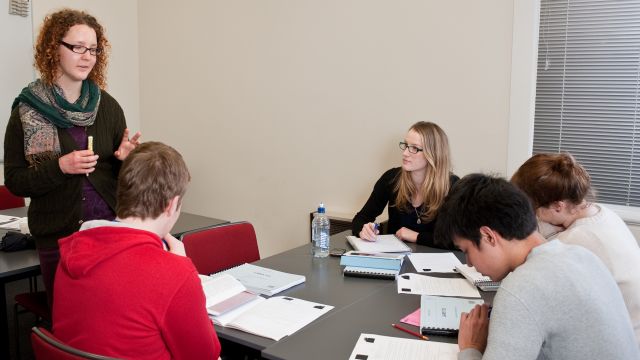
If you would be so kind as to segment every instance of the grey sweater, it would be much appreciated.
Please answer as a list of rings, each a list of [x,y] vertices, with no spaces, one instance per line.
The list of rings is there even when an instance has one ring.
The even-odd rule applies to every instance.
[[[560,359],[564,360],[583,359],[640,359],[640,350],[635,339],[628,313],[618,287],[605,266],[594,254],[581,247],[563,244],[556,239],[533,249],[524,263],[505,278],[494,300],[489,329],[488,343],[484,355],[474,349],[467,349],[459,353],[458,360],[477,359]]]

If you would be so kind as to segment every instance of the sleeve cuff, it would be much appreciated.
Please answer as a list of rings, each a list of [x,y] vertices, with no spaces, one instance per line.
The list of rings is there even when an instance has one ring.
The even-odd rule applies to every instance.
[[[479,350],[472,348],[468,348],[458,353],[458,360],[471,360],[482,359],[482,354]]]

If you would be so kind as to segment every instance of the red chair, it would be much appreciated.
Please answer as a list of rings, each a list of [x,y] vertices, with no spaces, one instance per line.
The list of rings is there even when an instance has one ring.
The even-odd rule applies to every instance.
[[[244,263],[248,263],[259,260],[260,256],[255,231],[252,225],[247,222],[239,222],[235,223],[229,223],[192,231],[184,233],[180,238],[184,243],[186,255],[192,260],[198,272],[206,275],[218,272]]]
[[[42,328],[33,327],[31,336],[32,346],[36,360],[71,360],[86,359],[109,360],[117,360],[117,359],[90,353],[77,349],[63,343],[47,330]]]
[[[14,208],[25,207],[25,202],[24,198],[12,194],[4,185],[0,185],[0,210],[10,209]]]

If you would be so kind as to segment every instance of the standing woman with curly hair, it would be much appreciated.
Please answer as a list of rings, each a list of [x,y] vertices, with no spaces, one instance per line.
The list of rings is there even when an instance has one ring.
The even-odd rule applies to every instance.
[[[429,122],[417,122],[411,126],[404,140],[398,144],[402,152],[402,167],[393,168],[384,173],[375,185],[372,194],[364,206],[355,216],[352,223],[352,233],[363,239],[373,241],[377,232],[373,222],[377,216],[381,214],[387,204],[389,220],[387,233],[394,234],[401,240],[434,247],[433,232],[438,211],[450,189],[459,178],[451,172],[450,150],[447,135],[437,124]]]
[[[78,230],[83,221],[98,219],[114,219],[116,181],[121,163],[138,143],[140,133],[136,133],[130,140],[123,111],[117,102],[105,91],[109,44],[103,28],[93,16],[81,11],[64,9],[46,16],[35,44],[35,66],[41,78],[27,85],[14,101],[5,136],[5,161],[4,165],[5,183],[9,190],[16,195],[31,198],[28,214],[29,229],[35,238],[40,259],[43,281],[51,304],[54,277],[59,257],[58,240]],[[93,141],[89,145],[89,136]]]

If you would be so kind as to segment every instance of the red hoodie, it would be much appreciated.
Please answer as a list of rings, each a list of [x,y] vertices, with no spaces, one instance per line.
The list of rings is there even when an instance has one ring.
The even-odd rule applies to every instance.
[[[150,359],[217,359],[220,352],[220,344],[212,324],[206,313],[205,298],[196,270],[190,259],[165,251],[158,236],[150,232],[124,227],[101,226],[78,232],[59,241],[61,256],[55,279],[54,291],[53,332],[60,340],[76,348],[97,354],[121,358]]]

